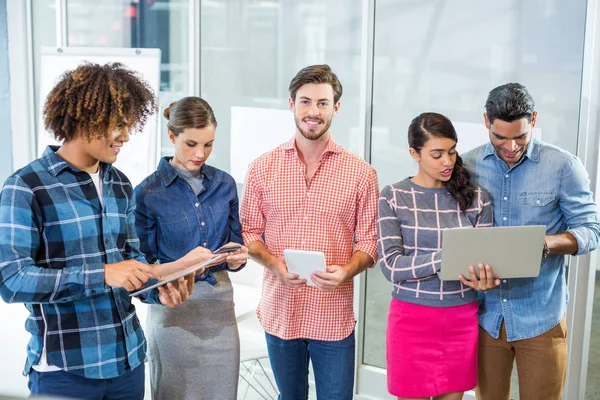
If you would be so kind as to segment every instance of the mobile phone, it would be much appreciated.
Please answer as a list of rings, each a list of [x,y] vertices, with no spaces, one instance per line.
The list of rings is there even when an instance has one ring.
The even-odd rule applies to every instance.
[[[230,244],[222,246],[213,252],[213,254],[220,254],[225,253],[232,252],[241,248],[242,246],[239,244]]]

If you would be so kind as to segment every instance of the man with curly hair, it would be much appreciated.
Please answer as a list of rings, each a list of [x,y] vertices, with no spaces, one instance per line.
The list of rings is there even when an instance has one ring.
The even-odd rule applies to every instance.
[[[140,250],[134,224],[134,206],[132,185],[124,174],[112,166],[132,130],[140,131],[156,109],[156,100],[150,87],[133,72],[120,64],[99,65],[86,63],[62,76],[47,98],[44,109],[45,127],[64,143],[59,147],[49,146],[42,156],[8,178],[0,194],[0,295],[8,303],[24,303],[30,313],[25,326],[31,334],[24,374],[28,375],[31,394],[59,395],[71,398],[100,399],[142,399],[144,394],[144,363],[146,356],[146,341],[128,292],[138,289],[156,274],[146,261]],[[141,297],[142,301],[174,307],[186,299],[193,287],[192,277],[182,280]],[[192,256],[194,264],[202,261],[207,257],[197,254]]]

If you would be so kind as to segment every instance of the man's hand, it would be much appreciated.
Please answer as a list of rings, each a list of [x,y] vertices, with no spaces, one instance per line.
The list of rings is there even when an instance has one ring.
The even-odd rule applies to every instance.
[[[269,269],[277,278],[281,282],[285,285],[292,288],[300,288],[306,286],[306,279],[300,279],[298,274],[288,272],[287,266],[285,262],[284,257],[278,257],[270,264]]]
[[[326,267],[326,272],[318,271],[312,274],[311,278],[318,288],[326,292],[332,291],[338,287],[348,279],[349,275],[347,271],[342,267],[337,265],[331,265]]]
[[[463,275],[459,275],[460,281],[465,285],[476,290],[481,291],[486,291],[500,285],[500,280],[493,277],[493,271],[490,265],[486,264],[485,265],[480,263],[478,266],[479,268],[479,279],[475,273],[475,267],[471,265],[469,269],[470,269],[470,280],[465,279]]]
[[[154,276],[153,273],[152,267],[136,260],[128,260],[104,265],[104,281],[106,285],[113,287],[124,288],[130,292],[141,288],[148,280]]]
[[[181,304],[182,302],[186,301],[193,292],[194,288],[194,274],[190,274],[186,276],[162,286],[158,287],[159,295],[159,301],[164,305],[170,308],[173,308]]]
[[[224,254],[226,256],[225,260],[230,270],[235,270],[239,268],[246,263],[249,256],[248,252],[248,248],[242,245],[240,249]],[[231,242],[226,245],[236,244],[238,243]]]

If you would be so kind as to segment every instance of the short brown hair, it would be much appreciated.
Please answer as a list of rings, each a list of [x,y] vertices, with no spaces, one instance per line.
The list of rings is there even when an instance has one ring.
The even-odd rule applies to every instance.
[[[216,129],[217,122],[212,109],[206,101],[199,97],[189,96],[172,103],[164,111],[163,115],[168,120],[167,127],[176,136],[180,134],[186,128],[193,128],[202,129],[212,124]]]
[[[149,85],[133,71],[118,62],[102,65],[85,62],[75,69],[65,72],[47,96],[43,110],[45,128],[53,133],[57,140],[69,141],[77,136],[82,135],[89,140],[105,138],[109,133],[120,127],[124,127],[129,130],[141,131],[149,117],[157,111],[156,99]]]
[[[323,64],[321,65],[312,65],[304,68],[297,73],[290,83],[289,88],[290,96],[294,102],[295,101],[297,92],[299,88],[306,84],[316,84],[325,83],[331,85],[334,93],[334,103],[338,102],[342,95],[343,88],[338,78],[327,64]]]

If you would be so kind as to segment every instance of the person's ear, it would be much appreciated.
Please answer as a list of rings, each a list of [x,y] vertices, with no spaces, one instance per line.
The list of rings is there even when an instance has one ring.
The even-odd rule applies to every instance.
[[[409,152],[411,156],[415,161],[420,162],[420,160],[421,158],[419,153],[413,148],[409,148]]]

